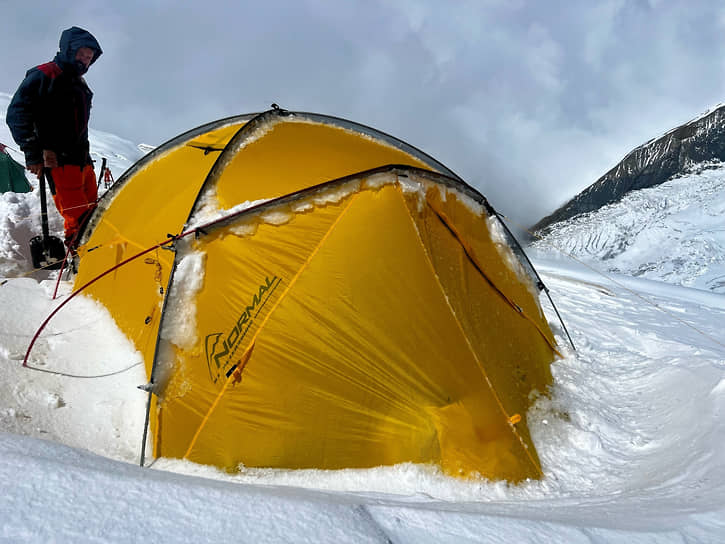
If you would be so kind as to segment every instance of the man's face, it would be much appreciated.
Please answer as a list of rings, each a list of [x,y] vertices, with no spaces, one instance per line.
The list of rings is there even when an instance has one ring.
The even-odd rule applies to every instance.
[[[80,47],[76,53],[75,60],[81,62],[85,67],[87,69],[94,57],[94,53],[93,49],[86,47]]]

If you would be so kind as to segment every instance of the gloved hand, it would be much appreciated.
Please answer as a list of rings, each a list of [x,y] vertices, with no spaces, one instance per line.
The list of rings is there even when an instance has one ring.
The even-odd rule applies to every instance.
[[[43,164],[39,163],[35,164],[31,164],[26,167],[30,172],[34,174],[39,178],[41,173],[42,173],[43,168]]]
[[[57,156],[55,152],[51,150],[43,150],[43,163],[29,164],[27,165],[27,169],[37,176],[39,178],[42,172],[43,168],[54,168],[58,167],[58,163]]]
[[[47,168],[54,168],[58,167],[58,162],[57,157],[55,152],[50,150],[43,150],[43,156],[44,166]]]

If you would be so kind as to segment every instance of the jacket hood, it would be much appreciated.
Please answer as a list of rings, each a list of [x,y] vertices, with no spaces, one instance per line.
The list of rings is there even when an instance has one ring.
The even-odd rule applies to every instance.
[[[90,63],[92,65],[103,52],[96,38],[90,32],[75,26],[63,31],[60,38],[59,47],[59,51],[55,57],[55,61],[67,67],[74,67],[81,75],[86,70],[76,66],[75,57],[78,49],[82,47],[88,47],[94,51],[94,56]]]

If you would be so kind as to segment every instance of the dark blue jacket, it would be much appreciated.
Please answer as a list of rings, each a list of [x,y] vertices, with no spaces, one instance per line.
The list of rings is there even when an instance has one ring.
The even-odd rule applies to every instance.
[[[88,138],[88,124],[93,94],[82,77],[85,67],[74,59],[79,47],[88,47],[95,51],[91,64],[101,55],[102,51],[96,39],[87,31],[75,26],[63,31],[60,39],[59,50],[53,61],[30,69],[13,97],[7,111],[6,120],[14,139],[26,155],[26,165],[43,163],[42,150],[51,150],[56,153],[60,165],[70,164],[82,166],[91,163]]]

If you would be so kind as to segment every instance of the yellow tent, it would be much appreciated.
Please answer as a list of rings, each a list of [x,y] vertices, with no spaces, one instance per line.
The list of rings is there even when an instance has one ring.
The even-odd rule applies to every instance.
[[[259,114],[229,118],[205,125],[171,140],[134,165],[102,199],[82,239],[76,285],[105,305],[144,357],[149,378],[150,432],[155,457],[183,458],[236,471],[240,466],[331,469],[388,465],[405,462],[438,464],[448,474],[518,481],[541,476],[541,467],[524,419],[534,393],[544,392],[551,381],[549,366],[556,352],[553,336],[539,306],[536,282],[510,245],[510,239],[484,197],[435,160],[407,144],[368,127],[328,116],[275,109]]]

